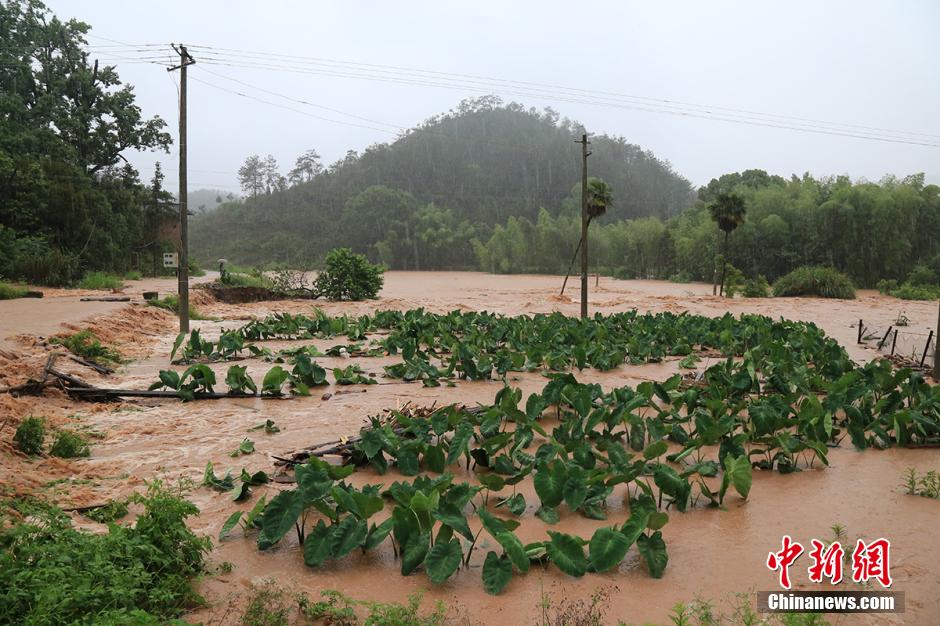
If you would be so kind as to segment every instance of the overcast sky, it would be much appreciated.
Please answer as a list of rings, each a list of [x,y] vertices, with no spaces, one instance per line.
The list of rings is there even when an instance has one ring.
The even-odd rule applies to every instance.
[[[216,49],[190,49],[198,64],[189,71],[189,189],[209,187],[238,191],[236,171],[249,153],[274,154],[285,174],[299,152],[314,147],[328,164],[346,153],[395,138],[375,122],[406,128],[456,105],[463,98],[493,93],[540,109],[549,105],[562,115],[583,122],[590,132],[620,135],[667,160],[697,186],[726,172],[758,167],[779,174],[842,174],[876,180],[887,174],[925,172],[930,182],[940,183],[940,148],[796,131],[644,111],[635,108],[666,109],[665,100],[749,111],[741,113],[711,108],[712,113],[755,122],[762,113],[854,125],[836,130],[848,134],[886,134],[886,128],[913,142],[940,144],[940,1],[631,2],[487,1],[452,3],[439,1],[357,2],[205,1],[45,0],[60,18],[76,17],[92,25],[91,45],[184,43]],[[443,82],[461,74],[556,85],[548,93],[513,95],[521,86],[436,86],[394,83],[374,78],[402,79],[387,67],[370,67],[370,80],[201,63],[199,58],[239,64],[287,65],[273,57],[218,51],[223,48],[437,71]],[[154,64],[116,60],[120,76],[134,87],[144,113],[163,117],[177,137],[177,76]],[[162,160],[170,189],[177,185],[175,154],[137,154],[131,159],[148,179],[156,159]],[[309,114],[304,114],[241,97],[200,82],[196,78]],[[811,124],[815,130],[832,130],[818,123],[776,118],[773,125]],[[661,100],[617,100],[598,91]],[[288,100],[283,96],[334,109],[372,122]],[[317,119],[313,115],[374,127],[364,128]],[[589,90],[572,98],[557,87]],[[152,57],[152,52],[122,53],[125,57]],[[321,73],[326,65],[302,65]]]

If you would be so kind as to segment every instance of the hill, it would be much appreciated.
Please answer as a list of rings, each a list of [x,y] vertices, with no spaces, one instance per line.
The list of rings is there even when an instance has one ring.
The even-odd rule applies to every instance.
[[[542,207],[554,215],[577,210],[578,202],[572,191],[580,181],[580,148],[575,142],[584,128],[550,109],[540,112],[515,103],[505,105],[492,96],[462,102],[456,109],[432,118],[388,144],[374,144],[360,155],[352,152],[308,181],[248,198],[242,203],[226,203],[192,220],[191,241],[193,254],[202,261],[223,257],[243,265],[273,262],[312,263],[333,247],[349,246],[397,268],[477,268],[471,240],[488,240],[495,226],[513,216],[535,220]],[[667,163],[621,137],[598,135],[591,138],[590,174],[604,179],[614,188],[615,206],[606,219],[615,220],[646,216],[669,218],[690,205],[694,198],[692,186]]]

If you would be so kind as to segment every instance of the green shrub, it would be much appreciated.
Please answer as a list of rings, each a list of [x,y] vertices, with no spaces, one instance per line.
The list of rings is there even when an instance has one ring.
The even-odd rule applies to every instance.
[[[86,329],[69,336],[63,337],[54,337],[50,339],[50,343],[61,345],[67,348],[75,355],[91,360],[108,362],[117,364],[122,362],[122,357],[118,351],[112,348],[102,345],[92,331]]]
[[[7,300],[21,298],[25,296],[28,290],[26,287],[12,284],[4,282],[0,282],[0,300]]]
[[[83,289],[94,290],[111,290],[123,288],[124,283],[123,279],[117,276],[100,272],[92,272],[85,275],[79,283],[79,287]]]
[[[142,280],[143,277],[140,271],[133,270],[125,273],[125,280]]]
[[[891,293],[898,288],[898,281],[894,279],[882,279],[877,282],[876,287],[879,292],[883,295],[891,295]]]
[[[777,280],[773,287],[773,295],[777,297],[800,296],[817,296],[826,298],[855,299],[855,289],[850,279],[845,275],[832,268],[823,266],[802,266]]]
[[[43,236],[20,236],[13,230],[0,225],[0,276],[18,280],[37,285],[66,286],[72,283],[80,275],[78,257],[66,254],[52,247]]]
[[[634,269],[625,267],[617,267],[612,273],[612,277],[616,279],[623,280],[631,280],[636,278],[636,273]]]
[[[940,299],[940,288],[933,286],[925,285],[919,286],[908,283],[905,283],[898,288],[890,292],[890,295],[897,298],[907,300],[931,300]]]
[[[15,432],[13,440],[19,450],[28,455],[36,455],[41,453],[45,436],[45,428],[44,419],[37,417],[28,417],[20,423]]]
[[[0,623],[23,624],[149,624],[163,623],[202,602],[192,585],[193,578],[203,570],[205,556],[211,547],[210,540],[195,536],[184,521],[199,512],[196,506],[156,483],[150,485],[146,496],[135,496],[131,499],[145,508],[133,526],[110,525],[107,533],[101,534],[75,530],[62,512],[51,507],[30,514],[28,523],[20,523],[0,531]]]
[[[671,275],[668,279],[670,282],[677,283],[688,283],[692,282],[692,276],[687,272],[683,270]]]
[[[313,290],[317,297],[325,297],[330,300],[351,300],[355,301],[375,298],[382,287],[384,282],[383,274],[384,270],[381,266],[370,263],[364,256],[354,253],[348,247],[331,250],[326,257],[325,270],[316,277]]]
[[[906,279],[905,283],[915,286],[938,286],[938,277],[936,272],[932,269],[923,265],[918,265],[913,268]]]
[[[88,510],[84,513],[85,517],[101,523],[110,523],[122,518],[128,514],[129,510],[126,502],[115,500],[109,502],[105,505]]]
[[[770,286],[766,279],[763,275],[759,275],[756,279],[748,279],[744,282],[741,293],[744,297],[755,298],[765,298],[770,296]]]
[[[188,275],[191,277],[200,277],[205,276],[205,272],[198,264],[194,259],[190,258],[188,260]]]
[[[177,315],[179,314],[179,300],[177,295],[171,294],[161,299],[149,300],[146,304],[169,311]],[[204,315],[197,310],[191,302],[188,307],[189,311],[189,318],[192,320],[211,320],[212,318]]]
[[[80,435],[72,431],[65,430],[61,430],[56,432],[50,454],[53,456],[64,458],[77,458],[90,456],[90,449],[87,440]]]
[[[744,286],[745,280],[743,272],[729,263],[725,274],[724,293],[726,297],[732,298],[737,294],[742,292]]]
[[[219,280],[223,285],[231,287],[239,287],[272,288],[274,283],[266,276],[261,268],[253,268],[247,271],[236,271],[233,269],[226,268]]]

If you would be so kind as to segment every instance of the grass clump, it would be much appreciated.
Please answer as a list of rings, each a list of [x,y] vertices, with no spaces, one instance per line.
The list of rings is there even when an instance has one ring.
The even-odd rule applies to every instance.
[[[31,456],[37,455],[42,452],[45,435],[45,424],[43,419],[39,417],[28,417],[20,423],[15,432],[13,440],[17,448],[22,452]]]
[[[148,305],[163,309],[171,312],[177,315],[179,314],[179,300],[177,295],[170,294],[160,299],[148,301]],[[201,314],[190,302],[189,307],[189,318],[192,320],[210,320],[214,318]]]
[[[70,335],[63,337],[53,337],[49,342],[64,346],[77,356],[99,362],[107,362],[118,364],[124,360],[118,351],[102,344],[95,334],[89,328]]]
[[[132,498],[145,508],[133,526],[110,525],[106,535],[75,530],[66,515],[52,506],[31,514],[28,523],[19,523],[0,532],[0,623],[33,624],[149,624],[164,623],[202,602],[192,585],[193,578],[203,571],[205,555],[211,547],[210,540],[195,536],[184,521],[198,512],[198,508],[156,481],[150,484],[146,495]]]
[[[122,288],[124,284],[124,279],[118,276],[101,272],[90,272],[84,276],[79,283],[79,287],[83,289],[94,290],[113,290]]]
[[[817,296],[826,298],[849,299],[855,299],[855,289],[850,279],[844,274],[832,268],[823,266],[802,266],[777,280],[773,287],[773,295],[777,297],[800,296]]]
[[[382,267],[371,263],[362,255],[357,254],[347,248],[338,248],[328,253],[326,257],[325,270],[318,275],[314,283],[313,290],[317,297],[323,297],[335,301],[344,300],[357,301],[375,298],[383,286],[384,280]]]
[[[243,626],[288,626],[291,622],[292,606],[287,593],[278,586],[276,580],[268,579],[258,584],[253,586],[244,612],[239,623]]]
[[[673,274],[669,276],[668,280],[673,283],[685,284],[692,282],[692,278],[691,274],[683,270]]]
[[[125,280],[133,280],[135,281],[142,280],[143,276],[141,272],[136,270],[131,270],[126,273],[124,277]]]
[[[0,282],[0,300],[5,300],[16,299],[25,297],[28,292],[26,287],[5,282]]]
[[[905,283],[897,288],[888,292],[889,296],[905,300],[915,300],[922,301],[940,299],[940,287],[927,285],[916,285],[909,283]]]
[[[62,458],[80,458],[90,456],[90,449],[87,440],[80,435],[72,431],[66,430],[61,430],[56,432],[53,443],[50,449],[50,455]]]
[[[918,475],[917,471],[914,467],[909,467],[904,474],[902,484],[905,488],[908,495],[916,495],[933,499],[940,499],[940,475],[936,470],[931,470],[922,475]]]

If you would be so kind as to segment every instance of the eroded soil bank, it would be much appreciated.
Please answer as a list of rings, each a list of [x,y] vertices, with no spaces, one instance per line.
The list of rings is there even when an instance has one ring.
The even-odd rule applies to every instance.
[[[831,466],[787,475],[756,471],[749,501],[730,498],[726,510],[697,507],[686,513],[672,513],[664,532],[670,563],[662,580],[650,578],[633,549],[616,571],[573,580],[552,567],[515,578],[499,598],[484,593],[479,566],[488,546],[474,552],[474,567],[435,587],[420,573],[402,578],[389,546],[316,569],[306,568],[293,536],[264,554],[239,530],[213,550],[212,564],[233,563],[232,572],[206,577],[200,588],[212,605],[189,618],[222,624],[236,615],[226,608],[252,583],[269,576],[316,598],[322,589],[336,589],[358,599],[403,600],[414,590],[426,589],[425,600],[443,600],[464,623],[535,623],[543,592],[554,600],[588,598],[598,587],[610,590],[608,620],[665,623],[674,603],[700,597],[719,602],[734,592],[775,589],[776,577],[764,565],[768,551],[778,550],[781,536],[787,533],[807,545],[812,538],[831,539],[833,523],[843,525],[850,541],[858,537],[891,539],[894,588],[906,592],[906,614],[836,618],[836,623],[940,623],[940,533],[935,532],[940,502],[904,495],[899,482],[905,468],[940,469],[937,451],[929,449],[855,452],[847,442],[830,453]],[[473,382],[431,389],[382,378],[382,367],[398,358],[351,359],[378,376],[381,385],[321,388],[313,397],[280,400],[234,399],[184,404],[171,400],[97,404],[75,403],[53,391],[40,398],[0,398],[0,478],[5,491],[46,494],[64,506],[84,506],[126,496],[153,478],[200,480],[207,460],[218,469],[272,470],[272,455],[358,432],[367,416],[411,402],[418,405],[491,402],[501,383]],[[35,336],[52,334],[63,320],[77,328],[88,327],[135,360],[111,377],[102,377],[72,362],[61,367],[96,385],[145,389],[167,365],[176,320],[167,313],[137,305],[87,307],[71,295],[19,302],[15,319],[7,318],[7,303],[0,302],[1,331],[20,338],[6,342],[0,355],[0,387],[20,382],[43,366],[47,349]],[[379,300],[363,303],[264,302],[234,305],[198,300],[201,311],[221,320],[194,322],[208,337],[273,311],[309,312],[315,304],[331,314],[358,314],[382,309],[485,310],[511,314],[557,311],[577,315],[577,285],[569,285],[566,297],[559,297],[560,277],[500,276],[470,273],[392,273]],[[603,279],[591,293],[591,311],[686,311],[708,315],[746,312],[815,322],[841,342],[858,362],[875,357],[875,351],[855,345],[858,319],[886,328],[903,311],[914,328],[927,328],[936,321],[935,303],[904,302],[863,291],[854,302],[811,299],[725,299],[713,297],[709,285]],[[73,461],[44,458],[31,461],[15,452],[9,442],[16,423],[29,414],[46,415],[52,424],[85,429],[95,436],[91,458]],[[225,519],[236,509],[247,509],[261,495],[284,487],[276,484],[256,489],[251,502],[236,505],[228,495],[197,487],[188,495],[203,511],[192,526],[214,538]],[[606,388],[666,378],[677,370],[676,359],[657,364],[624,367],[605,373],[588,370],[576,374],[583,382],[598,382]],[[559,531],[587,535],[604,523],[588,520],[563,508]],[[529,505],[519,534],[534,541],[545,530]],[[527,394],[541,389],[544,379],[536,374],[519,374],[512,382]],[[610,523],[623,520],[623,491],[616,491],[609,501]],[[380,478],[366,471],[355,473],[353,481],[389,484],[401,478],[394,472]],[[245,436],[255,441],[256,453],[235,459],[228,455]],[[271,418],[282,430],[270,435],[248,429]],[[248,360],[242,362],[257,381],[270,364]],[[809,588],[803,560],[794,573],[798,588]],[[147,284],[147,290],[173,291],[172,280]],[[317,358],[325,368],[348,363],[350,359]],[[76,522],[90,528],[97,526],[76,514]],[[323,348],[337,341],[312,342]],[[131,293],[145,290],[131,282]],[[228,364],[212,365],[221,374]],[[287,342],[266,342],[274,348]]]

